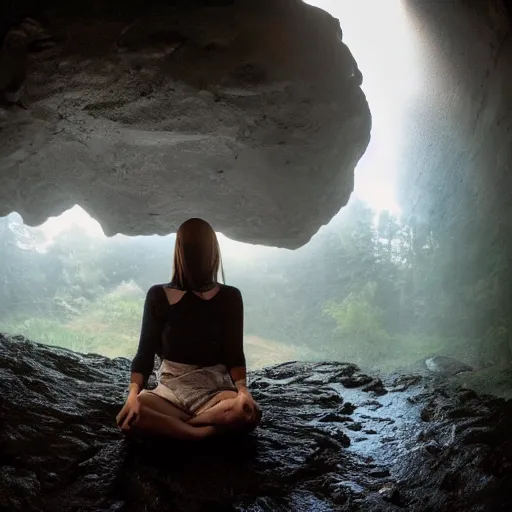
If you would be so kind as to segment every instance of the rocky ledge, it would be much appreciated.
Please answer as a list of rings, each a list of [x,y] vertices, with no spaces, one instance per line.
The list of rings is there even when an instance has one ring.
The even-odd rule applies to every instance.
[[[402,509],[412,511],[512,511],[512,499],[509,491],[512,480],[512,403],[477,395],[471,391],[450,389],[422,375],[393,376],[382,380],[363,373],[354,365],[345,363],[286,363],[251,374],[251,387],[264,412],[263,426],[251,436],[212,441],[201,445],[128,439],[116,430],[114,418],[124,399],[129,361],[75,353],[0,335],[0,511],[191,511],[385,511]]]

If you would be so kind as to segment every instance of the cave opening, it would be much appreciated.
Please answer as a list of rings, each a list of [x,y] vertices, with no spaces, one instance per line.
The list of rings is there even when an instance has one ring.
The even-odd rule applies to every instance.
[[[450,356],[481,371],[488,377],[494,369],[507,368],[511,360],[510,330],[507,325],[507,305],[493,279],[504,270],[505,252],[483,272],[468,276],[471,264],[481,263],[486,243],[475,234],[464,275],[452,241],[461,235],[459,226],[427,218],[451,192],[453,202],[463,202],[470,192],[446,182],[441,170],[437,178],[432,178],[434,191],[411,186],[411,155],[424,151],[410,135],[410,126],[421,125],[422,111],[437,109],[426,74],[430,73],[446,89],[451,79],[444,66],[426,59],[436,51],[417,22],[417,13],[406,2],[396,1],[386,5],[373,2],[309,2],[343,21],[343,38],[352,51],[364,78],[362,86],[372,112],[372,138],[355,171],[354,190],[348,203],[302,247],[294,251],[238,242],[222,236],[229,282],[245,290],[247,314],[246,330],[249,358],[256,368],[289,360],[349,360],[373,370],[392,371],[413,365],[435,355]],[[95,352],[105,355],[131,357],[135,350],[142,299],[149,285],[169,278],[174,236],[106,237],[97,223],[78,205],[38,227],[30,227],[14,214],[2,220],[3,302],[1,331],[84,352]],[[368,8],[375,10],[372,22],[363,22]],[[428,125],[425,129],[432,136],[434,128]],[[454,266],[461,277],[454,278]]]
[[[0,435],[0,509],[13,510],[279,510],[459,510],[508,511],[507,483],[511,477],[512,323],[510,285],[510,127],[511,35],[508,2],[448,2],[321,0],[253,3],[242,2],[156,2],[145,19],[135,1],[125,13],[99,5],[88,13],[50,1],[27,7],[20,16],[12,6],[4,33],[27,15],[40,17],[54,33],[31,42],[25,96],[0,107],[0,418],[6,427]],[[172,445],[167,456],[188,458],[180,473],[159,464],[146,445],[125,445],[111,422],[124,398],[128,361],[136,351],[146,289],[170,278],[175,229],[183,219],[198,214],[211,221],[219,237],[228,283],[242,289],[245,306],[245,346],[253,390],[265,410],[261,433],[228,448],[228,463],[219,462],[219,446],[200,453]],[[200,468],[202,489],[197,488],[197,463],[207,457],[213,469]],[[282,498],[265,475],[278,479]],[[120,477],[131,484],[129,492],[119,484]]]

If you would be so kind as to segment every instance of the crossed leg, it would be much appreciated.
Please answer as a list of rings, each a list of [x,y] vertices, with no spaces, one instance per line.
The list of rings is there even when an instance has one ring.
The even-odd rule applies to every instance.
[[[244,396],[232,391],[227,391],[218,394],[204,406],[199,411],[194,417],[176,407],[168,401],[156,395],[149,393],[139,394],[140,407],[139,416],[133,425],[134,430],[142,432],[168,436],[173,438],[194,440],[203,439],[227,430],[252,431],[260,423],[261,415],[259,407],[248,403]]]
[[[186,440],[199,440],[214,435],[216,432],[215,427],[209,426],[193,426],[188,423],[190,416],[173,405],[161,397],[148,393],[144,393],[139,395],[140,408],[139,415],[133,424],[133,428],[136,432],[154,434]]]
[[[257,427],[261,419],[261,413],[259,407],[254,403],[249,401],[242,395],[232,391],[225,391],[217,395],[200,409],[196,415],[188,420],[189,425],[205,426],[212,425],[226,429],[250,431]]]

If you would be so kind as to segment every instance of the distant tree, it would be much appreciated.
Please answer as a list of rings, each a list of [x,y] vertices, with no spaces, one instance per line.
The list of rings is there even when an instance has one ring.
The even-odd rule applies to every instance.
[[[21,217],[17,214],[11,214],[0,219],[0,301],[2,305],[0,315],[16,314],[22,311],[31,310],[36,313],[42,306],[40,300],[44,286],[45,276],[39,271],[40,255],[37,251],[37,246],[42,240],[42,233],[34,228],[29,228],[23,224]]]

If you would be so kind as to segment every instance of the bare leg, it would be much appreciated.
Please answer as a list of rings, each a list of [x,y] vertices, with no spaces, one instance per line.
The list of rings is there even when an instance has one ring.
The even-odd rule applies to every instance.
[[[159,396],[152,393],[141,393],[139,396],[139,401],[141,405],[151,409],[162,414],[176,418],[177,418],[183,421],[186,421],[191,418],[191,415],[184,411],[180,409],[173,404],[167,400]]]
[[[225,398],[203,412],[201,412],[194,417],[188,420],[188,425],[213,425],[226,427],[241,430],[253,430],[258,424],[260,420],[261,414],[258,406],[254,407],[246,402],[243,396],[237,394],[234,398]]]
[[[205,404],[197,411],[195,412],[194,417],[202,413],[216,405],[220,402],[227,399],[233,399],[238,397],[238,391],[221,391],[215,395]]]
[[[188,415],[171,404],[162,398],[151,394],[144,393],[139,396],[140,406],[140,413],[132,428],[136,431],[153,434],[161,435],[177,439],[188,440],[199,440],[214,435],[216,431],[215,427],[209,426],[194,426],[187,423]]]

